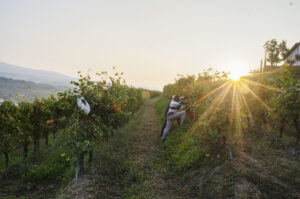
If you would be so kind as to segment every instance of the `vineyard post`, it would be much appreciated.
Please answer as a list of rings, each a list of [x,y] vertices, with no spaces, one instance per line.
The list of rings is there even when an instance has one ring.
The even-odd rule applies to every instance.
[[[299,122],[298,118],[294,118],[293,120],[295,128],[296,128],[297,138],[296,144],[299,144],[300,136]]]
[[[3,151],[3,153],[5,157],[5,165],[7,169],[8,167],[9,158],[8,153]]]
[[[285,124],[285,120],[283,117],[280,122],[280,138],[282,138],[282,136]]]
[[[48,148],[48,133],[46,133],[45,136],[45,143]]]
[[[23,160],[25,160],[27,158],[28,154],[28,146],[26,143],[23,148],[24,149]]]
[[[91,163],[93,160],[93,148],[89,153],[89,158],[88,162]]]
[[[80,170],[80,173],[83,174],[84,172],[84,152],[81,152],[79,155],[78,162]]]
[[[84,162],[85,164],[84,158],[84,154],[85,156],[86,151],[83,151],[82,148],[79,154],[78,161],[78,163],[80,170],[79,172],[82,174],[84,173],[85,167]],[[88,125],[85,120],[87,116],[83,115],[83,113],[81,113],[83,116],[84,117],[80,119],[82,120],[81,122],[82,126],[86,127]],[[85,133],[87,132],[80,132],[84,134]]]

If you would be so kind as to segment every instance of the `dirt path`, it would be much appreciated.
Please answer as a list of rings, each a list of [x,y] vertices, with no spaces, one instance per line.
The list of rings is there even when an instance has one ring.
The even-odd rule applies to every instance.
[[[136,197],[141,198],[162,198],[166,199],[168,198],[173,199],[188,198],[184,194],[184,188],[174,180],[170,179],[167,175],[165,161],[166,161],[162,153],[162,145],[159,134],[160,130],[160,126],[158,124],[156,112],[155,108],[155,104],[157,99],[152,99],[146,102],[146,107],[141,119],[141,123],[138,129],[136,134],[132,138],[132,149],[133,153],[130,158],[134,163],[138,171],[144,175],[144,181],[140,186],[140,190]]]
[[[158,99],[154,98],[146,101],[134,121],[135,127],[128,130],[122,138],[127,140],[118,141],[118,139],[123,139],[117,137],[107,144],[108,146],[108,154],[112,155],[113,154],[118,154],[117,159],[125,159],[121,166],[109,161],[111,165],[116,168],[122,168],[126,167],[127,171],[125,175],[121,177],[121,181],[114,178],[109,178],[109,183],[102,182],[96,174],[89,174],[79,177],[79,183],[76,189],[72,189],[73,182],[65,189],[64,194],[57,198],[70,198],[74,199],[93,198],[127,198],[150,199],[175,199],[188,198],[184,193],[184,188],[178,183],[180,182],[168,176],[165,158],[162,153],[163,146],[160,137],[160,126],[157,120],[157,117],[155,105]],[[99,164],[103,166],[102,168],[99,167],[98,171],[102,171],[108,169],[101,160]],[[114,174],[114,176],[119,176],[124,174]],[[109,176],[111,174],[103,174]]]

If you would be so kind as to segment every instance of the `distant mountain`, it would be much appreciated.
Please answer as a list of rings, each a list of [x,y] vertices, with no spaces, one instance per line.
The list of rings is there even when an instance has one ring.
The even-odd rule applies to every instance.
[[[62,92],[68,89],[68,87],[60,86],[53,86],[45,84],[36,83],[29,81],[21,80],[17,80],[9,78],[4,77],[0,77],[0,102],[3,100],[8,100],[17,101],[18,99],[17,95],[21,97],[25,97],[28,100],[33,100],[35,96],[42,97],[47,97],[51,94],[55,94],[59,92]]]
[[[54,72],[50,71],[42,70],[37,70],[18,66],[9,64],[2,62],[0,62],[0,76],[8,78],[18,79],[22,80],[31,81],[37,83],[42,83],[51,85],[56,86],[70,86],[70,81],[77,79],[75,78],[74,78]]]

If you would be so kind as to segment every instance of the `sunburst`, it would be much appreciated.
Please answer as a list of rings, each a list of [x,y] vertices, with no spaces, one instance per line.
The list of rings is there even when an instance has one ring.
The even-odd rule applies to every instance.
[[[229,118],[229,126],[228,133],[232,133],[232,130],[236,129],[235,136],[240,136],[242,132],[242,126],[241,124],[245,118],[241,116],[240,110],[243,106],[249,119],[251,127],[254,123],[252,115],[251,107],[249,107],[248,99],[245,97],[245,93],[248,93],[262,105],[265,109],[273,114],[275,114],[270,106],[254,92],[250,86],[251,85],[276,92],[282,92],[281,89],[253,81],[246,77],[241,78],[241,75],[233,75],[235,76],[230,76],[230,80],[228,80],[221,85],[215,89],[209,92],[200,99],[195,101],[192,105],[187,108],[190,108],[198,103],[202,103],[203,100],[214,94],[218,91],[218,94],[214,96],[213,100],[210,103],[207,110],[203,113],[201,115],[195,123],[193,127],[194,130],[206,119],[210,120],[216,113],[217,108],[224,103],[225,99],[230,91],[232,94],[231,99],[229,102],[231,106],[231,110],[228,114]]]

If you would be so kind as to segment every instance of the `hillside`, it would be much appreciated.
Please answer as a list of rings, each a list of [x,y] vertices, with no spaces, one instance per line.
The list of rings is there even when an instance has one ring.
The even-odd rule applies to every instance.
[[[52,86],[47,84],[35,83],[31,81],[19,80],[3,77],[0,76],[0,100],[8,100],[17,99],[16,94],[17,94],[21,97],[25,97],[28,99],[32,99],[36,96],[41,97],[46,97],[50,95],[51,93],[55,93],[63,91],[69,88],[66,86]]]
[[[70,81],[75,80],[75,78],[74,78],[54,72],[50,71],[40,70],[36,70],[24,67],[14,65],[2,62],[0,62],[0,76],[8,78],[18,79],[22,80],[31,81],[37,83],[42,83],[51,85],[56,86],[69,86]]]

